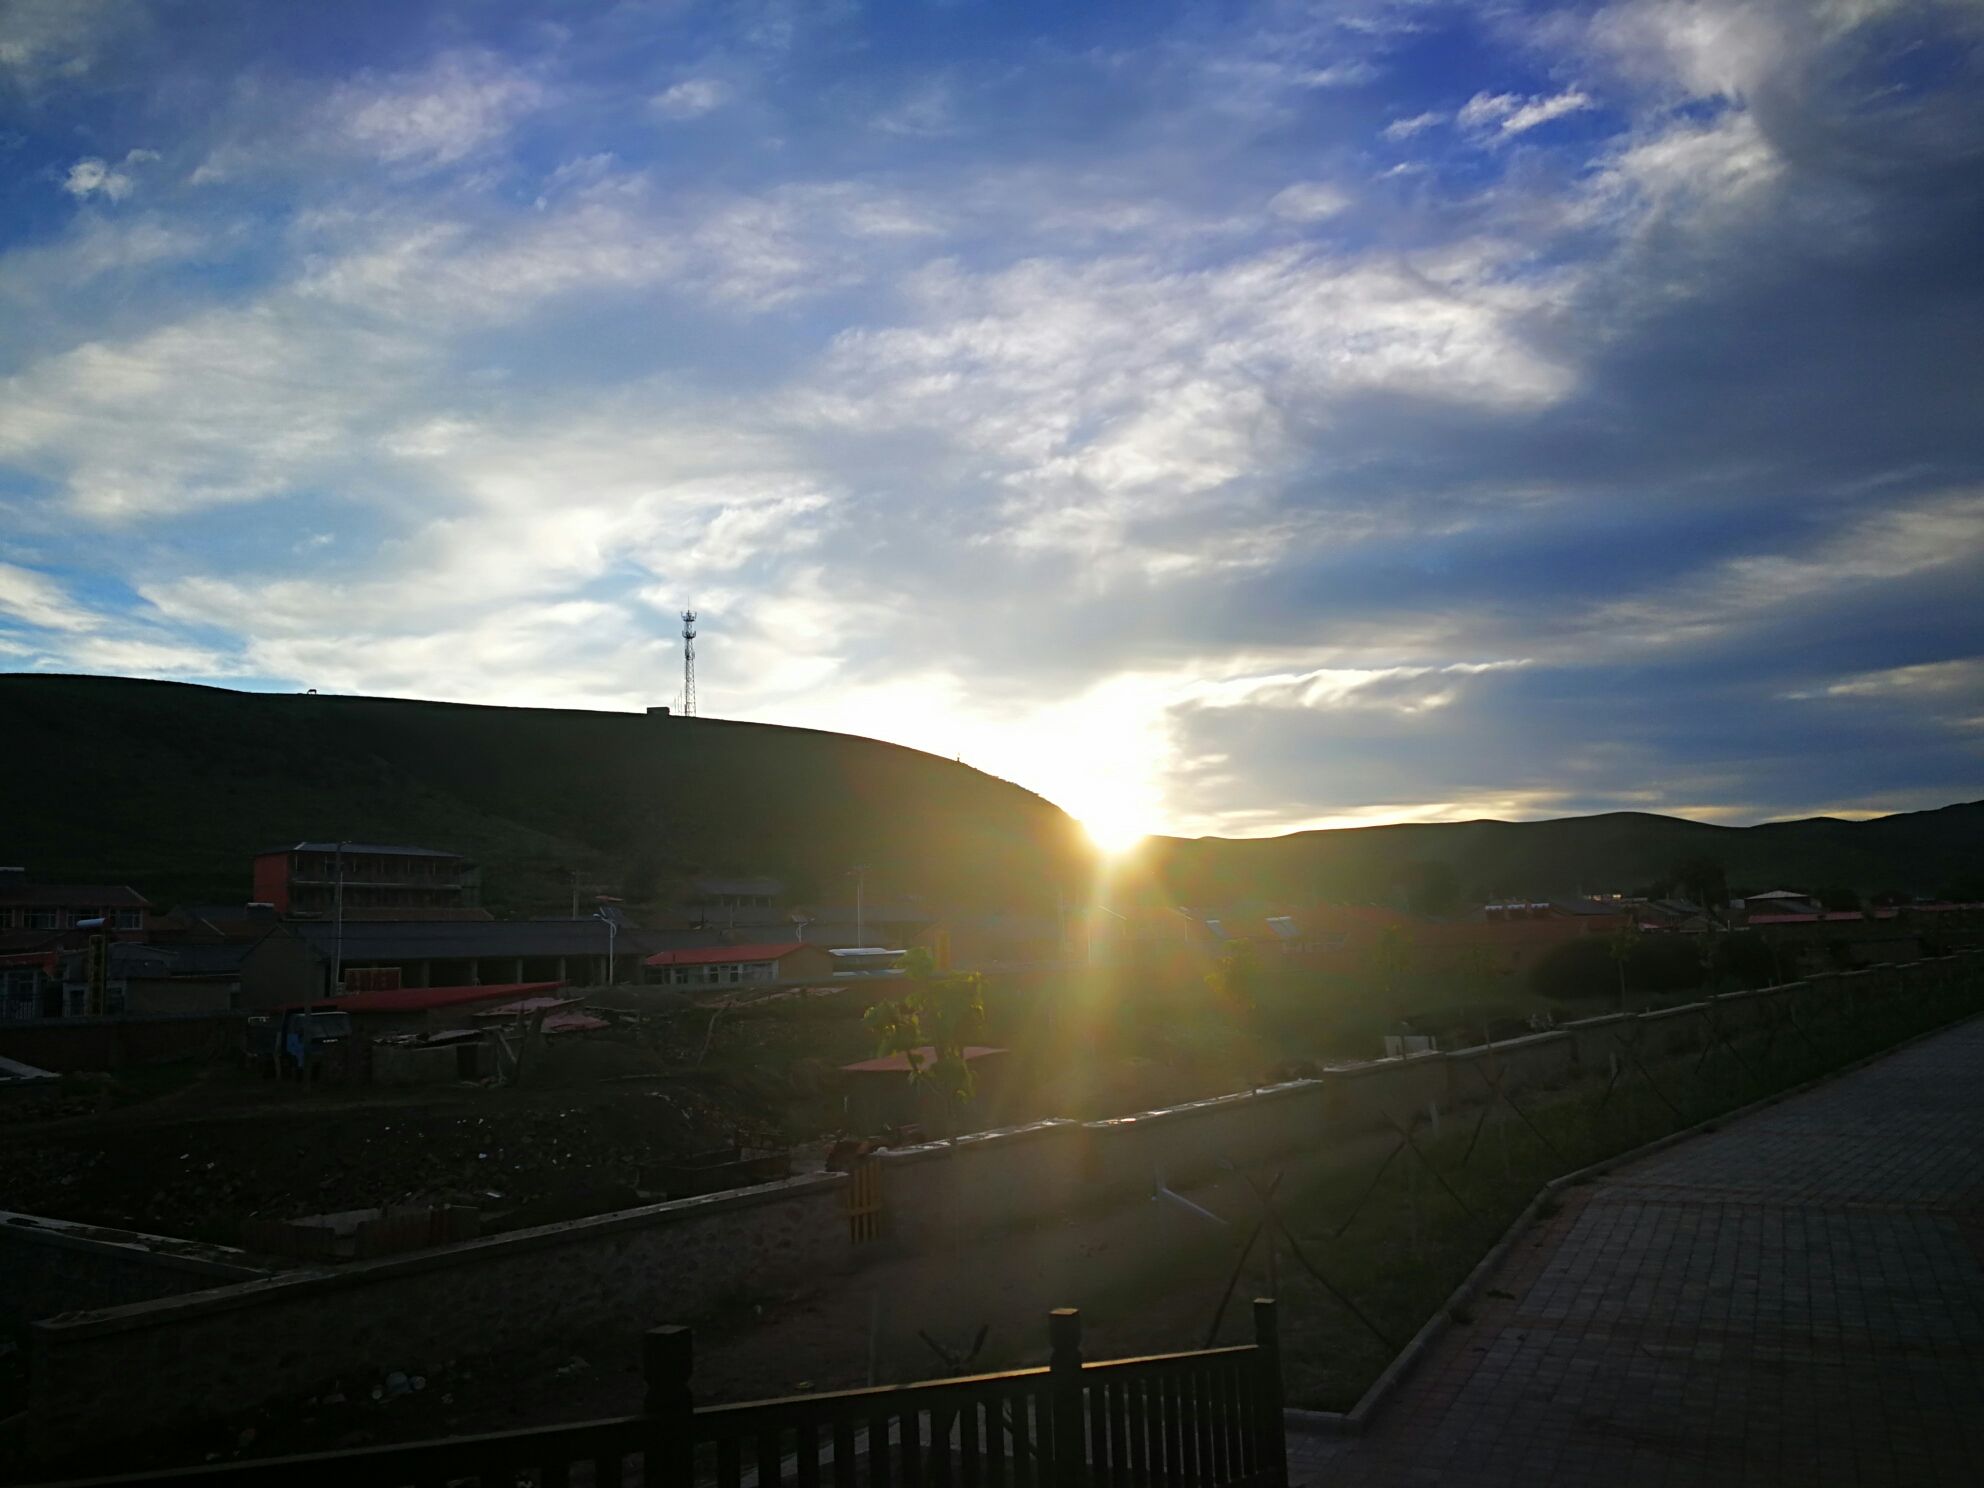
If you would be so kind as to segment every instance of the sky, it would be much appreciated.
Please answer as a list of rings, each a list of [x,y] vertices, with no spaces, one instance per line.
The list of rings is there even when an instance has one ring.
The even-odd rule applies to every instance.
[[[1642,0],[1549,6],[1398,0],[859,4],[853,0],[488,4],[0,0],[0,669],[152,675],[244,687],[614,709],[680,703],[679,610],[695,604],[704,714],[866,733],[947,755],[1042,792],[1113,841],[1145,831],[1258,835],[1311,826],[1652,809],[1726,822],[1920,809],[1984,793],[1984,6],[1871,0]]]

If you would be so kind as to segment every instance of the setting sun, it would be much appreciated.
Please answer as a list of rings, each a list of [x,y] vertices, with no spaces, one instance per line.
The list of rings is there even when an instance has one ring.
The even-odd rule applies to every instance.
[[[1082,826],[1094,844],[1105,853],[1113,855],[1128,851],[1144,840],[1148,834],[1145,828],[1130,816],[1109,807],[1077,816]]]

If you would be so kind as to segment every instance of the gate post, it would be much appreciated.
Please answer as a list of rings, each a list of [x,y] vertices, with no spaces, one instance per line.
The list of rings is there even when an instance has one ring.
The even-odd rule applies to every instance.
[[[1050,1382],[1053,1477],[1054,1488],[1078,1488],[1086,1481],[1087,1471],[1083,1394],[1080,1312],[1073,1308],[1060,1308],[1050,1311]]]
[[[643,1488],[692,1488],[694,1480],[694,1407],[689,1382],[693,1366],[692,1330],[682,1326],[663,1326],[650,1329],[643,1338],[644,1408],[647,1419],[643,1452]]]
[[[1262,1466],[1268,1482],[1278,1488],[1287,1488],[1288,1470],[1284,1415],[1284,1396],[1276,1301],[1268,1298],[1256,1298],[1253,1303],[1256,1343],[1256,1378],[1257,1418],[1254,1424]]]

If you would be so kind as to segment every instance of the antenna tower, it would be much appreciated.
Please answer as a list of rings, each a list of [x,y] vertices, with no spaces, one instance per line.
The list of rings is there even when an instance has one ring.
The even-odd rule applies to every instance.
[[[686,609],[681,612],[682,627],[681,634],[684,641],[684,684],[682,712],[685,717],[694,717],[697,713],[695,650],[697,612],[693,609]]]

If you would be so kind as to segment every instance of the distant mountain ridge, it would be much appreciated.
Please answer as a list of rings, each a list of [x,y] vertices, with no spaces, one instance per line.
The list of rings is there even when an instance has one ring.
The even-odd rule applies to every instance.
[[[1049,910],[1086,901],[1096,880],[1096,858],[1078,824],[1041,796],[958,763],[873,739],[765,724],[376,698],[240,692],[189,684],[104,677],[0,674],[0,719],[10,767],[0,774],[0,861],[25,865],[37,878],[129,881],[159,902],[244,900],[254,851],[298,839],[382,840],[459,850],[483,864],[486,901],[501,912],[564,913],[575,877],[641,897],[696,871],[771,873],[796,896],[847,900],[858,865],[870,894],[919,895],[933,908]],[[1219,904],[1243,898],[1396,902],[1402,880],[1429,863],[1444,864],[1464,898],[1625,890],[1702,855],[1722,863],[1732,885],[1935,892],[1966,881],[1984,885],[1984,801],[1857,823],[1824,818],[1734,829],[1638,812],[1522,823],[1484,821],[1316,831],[1260,840],[1152,838],[1134,858],[1156,893],[1178,904]]]
[[[1928,810],[1857,821],[1821,817],[1732,828],[1648,813],[1626,812],[1526,822],[1478,821],[1323,830],[1244,842],[1227,839],[1159,839],[1148,848],[1148,868],[1184,902],[1218,902],[1239,895],[1273,898],[1370,898],[1358,888],[1394,884],[1415,865],[1446,864],[1463,898],[1479,902],[1508,897],[1628,892],[1663,878],[1692,858],[1720,865],[1732,890],[1849,888],[1860,893],[1984,894],[1984,800]]]

